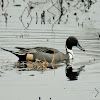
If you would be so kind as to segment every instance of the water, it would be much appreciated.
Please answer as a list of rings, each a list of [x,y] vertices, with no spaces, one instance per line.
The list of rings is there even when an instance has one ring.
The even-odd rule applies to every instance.
[[[36,25],[33,20],[28,29],[24,29],[21,22],[20,22],[19,18],[22,13],[23,9],[21,11],[20,7],[14,8],[14,5],[13,8],[15,9],[9,10],[13,7],[9,4],[8,11],[10,17],[11,14],[11,18],[9,17],[8,24],[6,28],[4,17],[0,24],[0,47],[5,48],[9,50],[18,51],[15,47],[34,47],[41,46],[54,48],[64,53],[66,53],[65,49],[65,45],[66,39],[70,36],[74,36],[78,38],[80,44],[86,51],[84,52],[75,47],[73,47],[74,57],[72,64],[73,70],[74,68],[76,72],[76,69],[81,67],[85,65],[84,70],[79,73],[78,80],[76,80],[70,81],[66,75],[66,64],[65,64],[61,66],[56,69],[46,69],[44,72],[31,70],[32,71],[18,71],[21,69],[17,68],[14,68],[15,64],[18,60],[18,58],[12,54],[1,49],[0,50],[0,99],[3,100],[39,100],[39,96],[42,100],[67,100],[65,99],[72,100],[99,100],[100,98],[100,93],[99,95],[100,89],[100,39],[98,33],[100,29],[95,27],[98,26],[100,21],[96,21],[99,19],[92,19],[93,21],[87,22],[83,28],[80,25],[79,27],[74,24],[70,23],[66,25],[61,23],[60,25],[56,24],[53,29],[53,32],[52,29],[52,25],[47,23],[45,25],[41,25],[40,23]],[[14,14],[14,10],[17,13],[20,9],[19,14]],[[24,8],[24,2],[21,7]],[[98,14],[98,11],[96,11],[96,14]],[[95,17],[96,15],[91,15]],[[92,22],[92,25],[90,25],[91,23]],[[90,26],[88,27],[85,26]]]
[[[99,90],[100,90],[99,85],[99,76],[100,70],[99,72],[100,50],[100,41],[97,33],[97,30],[85,29],[81,29],[83,30],[76,30],[75,32],[70,30],[60,30],[62,31],[57,30],[53,32],[49,30],[39,30],[41,31],[35,30],[27,30],[26,34],[25,31],[26,30],[22,30],[20,34],[20,30],[17,32],[13,30],[8,30],[5,32],[4,30],[0,30],[0,47],[2,47],[11,50],[17,51],[18,50],[13,47],[21,46],[22,47],[30,47],[43,46],[55,48],[59,50],[60,51],[65,53],[65,45],[66,37],[67,39],[69,35],[74,36],[78,38],[81,45],[86,51],[84,52],[75,47],[73,48],[74,54],[73,66],[71,66],[75,69],[85,65],[84,71],[82,71],[78,77],[78,80],[74,81],[69,81],[68,77],[66,77],[65,68],[66,68],[66,64],[56,69],[48,69],[42,73],[41,71],[17,71],[20,69],[13,68],[15,63],[18,59],[17,57],[8,52],[4,51],[0,49],[0,67],[1,67],[0,71],[4,73],[0,73],[1,77],[0,78],[0,86],[1,90],[0,91],[3,95],[0,98],[6,99],[5,98],[7,97],[3,96],[6,94],[8,99],[12,100],[12,99],[16,100],[20,99],[31,100],[38,100],[39,95],[43,100],[49,100],[49,98],[52,98],[52,100],[59,100],[68,98],[72,100],[75,99],[79,99],[82,97],[89,100],[94,98],[97,100],[99,100],[100,96],[99,93],[97,97],[95,97],[96,93],[95,88]],[[9,94],[8,90],[9,91],[11,92]],[[89,86],[87,85],[92,84]]]
[[[39,30],[41,31],[35,30],[20,30],[17,32],[14,30],[7,30],[6,32],[3,30],[1,30],[0,35],[0,47],[5,48],[10,50],[19,51],[14,48],[17,47],[33,47],[40,46],[55,48],[64,53],[65,53],[65,43],[66,39],[70,36],[74,36],[78,38],[81,45],[86,51],[84,52],[81,51],[75,47],[73,47],[74,54],[75,58],[75,65],[76,63],[78,64],[82,63],[85,64],[91,62],[98,62],[98,61],[100,57],[100,50],[99,52],[100,47],[100,43],[98,34],[96,28],[95,30],[89,29],[81,29],[83,28],[75,30],[75,33],[73,29],[69,30],[58,30],[54,31],[48,30]],[[16,60],[17,58],[11,54],[1,50],[1,51],[3,54],[2,56],[4,56],[3,59],[8,60],[7,56],[8,57],[9,57],[11,61],[13,56]],[[8,55],[4,55],[5,52]],[[2,57],[1,58],[1,63],[2,61]],[[14,62],[14,59],[13,60]]]

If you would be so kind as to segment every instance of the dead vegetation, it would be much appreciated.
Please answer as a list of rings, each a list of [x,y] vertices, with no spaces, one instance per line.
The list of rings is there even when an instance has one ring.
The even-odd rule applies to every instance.
[[[38,57],[35,61],[35,62],[30,61],[20,62],[16,62],[15,67],[20,68],[22,68],[24,70],[38,70],[45,71],[48,67],[54,69],[55,69],[55,55],[53,55],[52,62],[51,63],[46,61],[45,57],[43,61],[38,59]]]

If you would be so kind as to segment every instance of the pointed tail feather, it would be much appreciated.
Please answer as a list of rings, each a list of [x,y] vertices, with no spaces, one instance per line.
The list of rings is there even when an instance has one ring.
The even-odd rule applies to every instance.
[[[1,49],[9,52],[15,55],[19,58],[19,61],[26,61],[26,53],[16,52],[2,48]]]
[[[13,51],[2,48],[1,49],[9,52],[14,54]]]

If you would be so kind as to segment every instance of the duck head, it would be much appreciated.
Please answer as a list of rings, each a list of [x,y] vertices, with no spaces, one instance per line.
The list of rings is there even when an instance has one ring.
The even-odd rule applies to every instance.
[[[77,38],[73,36],[70,36],[66,41],[66,47],[71,50],[72,50],[72,47],[75,46],[79,48],[80,50],[84,51],[86,50],[82,48],[79,43]]]
[[[83,49],[79,43],[77,38],[73,36],[70,36],[66,41],[66,52],[69,56],[69,60],[71,58],[73,58],[73,54],[72,47],[75,46],[80,49],[80,50],[85,51],[85,49]]]

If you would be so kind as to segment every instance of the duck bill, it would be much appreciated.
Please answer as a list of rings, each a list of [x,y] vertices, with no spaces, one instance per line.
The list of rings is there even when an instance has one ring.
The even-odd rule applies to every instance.
[[[79,45],[81,44],[77,44],[77,48],[78,48],[83,51],[85,51],[85,49],[84,49]]]

